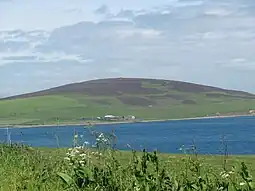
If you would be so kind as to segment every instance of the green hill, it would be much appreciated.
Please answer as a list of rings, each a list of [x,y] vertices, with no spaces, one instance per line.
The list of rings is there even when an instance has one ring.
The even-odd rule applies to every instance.
[[[190,117],[199,117],[209,115],[214,115],[218,112],[225,114],[229,114],[233,113],[240,114],[246,114],[251,109],[255,108],[255,95],[246,92],[230,90],[190,83],[177,81],[131,78],[118,78],[114,79],[103,79],[71,84],[66,85],[37,92],[5,98],[0,100],[0,124],[48,124],[55,123],[58,117],[61,123],[79,123],[83,120],[91,120],[98,116],[109,114],[124,116],[129,115],[134,115],[139,118],[148,120],[161,119],[166,119]]]

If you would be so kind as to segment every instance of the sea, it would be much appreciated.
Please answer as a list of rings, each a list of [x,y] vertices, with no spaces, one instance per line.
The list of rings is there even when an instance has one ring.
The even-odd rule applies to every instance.
[[[205,119],[175,120],[160,122],[156,122],[121,124],[109,124],[89,126],[55,126],[47,127],[13,128],[4,127],[0,128],[0,142],[8,142],[25,144],[34,147],[65,148],[72,147],[74,143],[74,135],[77,134],[80,144],[93,147],[95,144],[96,139],[95,135],[102,133],[106,136],[111,135],[114,139],[112,146],[117,149],[124,150],[135,150],[140,151],[144,149],[148,151],[152,151],[156,150],[162,153],[184,153],[197,152],[200,154],[222,154],[226,153],[236,155],[255,155],[255,117],[251,116],[247,117],[209,118]]]

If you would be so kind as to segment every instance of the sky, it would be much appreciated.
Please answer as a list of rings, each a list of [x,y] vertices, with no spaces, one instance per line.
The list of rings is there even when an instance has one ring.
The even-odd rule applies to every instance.
[[[69,83],[101,78],[124,77],[131,77],[154,78],[185,81],[231,89],[242,90],[255,93],[255,83],[254,79],[255,69],[255,0],[129,0],[95,0],[91,1],[85,0],[22,0],[0,0],[0,97],[36,91]]]

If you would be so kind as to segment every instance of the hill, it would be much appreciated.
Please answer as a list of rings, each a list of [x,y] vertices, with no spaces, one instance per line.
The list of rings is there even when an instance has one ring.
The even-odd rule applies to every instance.
[[[59,118],[60,122],[65,123],[80,123],[81,119],[86,120],[93,119],[94,117],[109,114],[124,116],[127,115],[134,115],[143,119],[163,119],[204,116],[209,115],[214,115],[218,112],[226,114],[237,113],[242,114],[247,113],[250,109],[255,108],[255,95],[246,92],[231,90],[185,82],[165,80],[130,78],[113,78],[111,79],[103,79],[71,84],[66,85],[32,93],[5,98],[0,100],[0,124],[41,124],[56,123],[56,118]]]

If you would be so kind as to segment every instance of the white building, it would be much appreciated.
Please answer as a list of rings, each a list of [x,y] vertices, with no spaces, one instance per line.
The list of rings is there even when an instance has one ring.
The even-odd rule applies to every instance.
[[[255,114],[255,110],[249,110],[249,114]]]

